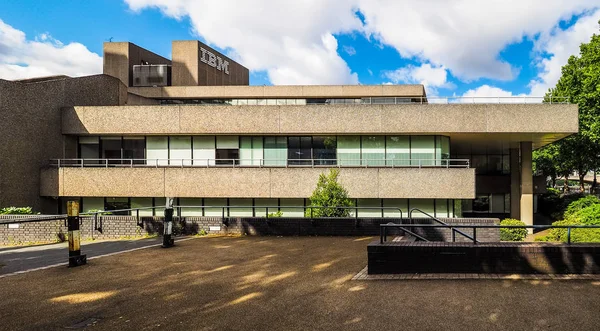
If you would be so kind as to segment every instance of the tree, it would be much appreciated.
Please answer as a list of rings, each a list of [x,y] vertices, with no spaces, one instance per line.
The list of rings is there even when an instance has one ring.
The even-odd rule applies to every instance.
[[[533,152],[533,171],[536,173],[540,173],[544,176],[551,178],[552,187],[555,187],[556,183],[556,178],[563,173],[559,171],[557,163],[559,156],[559,149],[557,144],[552,144],[543,147]]]
[[[562,67],[562,75],[554,88],[550,89],[545,98],[547,102],[551,97],[556,100],[558,96],[564,98],[571,102],[579,105],[579,134],[568,137],[556,143],[559,152],[555,163],[558,173],[567,176],[574,170],[578,171],[580,183],[580,190],[584,191],[584,178],[588,171],[598,169],[600,164],[600,54],[600,35],[594,34],[589,43],[580,45],[580,56],[571,56],[566,65]]]
[[[339,173],[339,169],[331,169],[328,175],[323,173],[319,175],[317,185],[310,198],[311,206],[326,207],[333,207],[331,208],[308,208],[306,214],[307,216],[318,217],[348,217],[351,209],[334,207],[353,207],[353,202],[349,197],[346,189],[337,181]]]

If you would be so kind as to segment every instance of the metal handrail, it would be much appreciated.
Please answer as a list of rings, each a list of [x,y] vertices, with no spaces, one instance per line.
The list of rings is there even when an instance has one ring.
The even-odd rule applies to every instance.
[[[440,220],[426,212],[418,208],[412,208],[409,212],[409,219],[412,225],[413,221],[412,212],[417,211],[425,215],[430,219],[439,223],[440,224],[445,226],[451,230],[452,238],[453,243],[455,240],[455,233],[457,232],[465,237],[469,239],[472,239],[476,243],[476,239],[459,230],[457,230],[451,225],[447,223]]]
[[[476,229],[487,228],[499,229],[503,228],[528,229],[567,229],[567,243],[571,245],[571,235],[572,229],[600,229],[600,225],[503,225],[495,224],[493,225],[485,224],[479,225],[451,225],[455,228],[464,228],[473,230],[473,237],[468,238],[472,240],[474,245],[480,242],[476,240]],[[380,243],[384,243],[387,238],[387,228],[398,228],[402,229],[406,227],[409,228],[447,228],[447,225],[435,224],[402,224],[389,223],[385,224],[380,224]]]
[[[69,159],[51,159],[49,165],[52,167],[131,167],[179,167],[183,168],[192,167],[231,167],[235,168],[260,167],[297,167],[326,168],[335,167],[340,168],[345,167],[390,168],[470,168],[470,159],[464,159],[349,159],[164,159],[160,158],[154,159],[100,159],[92,158],[88,159],[80,158],[73,158]]]

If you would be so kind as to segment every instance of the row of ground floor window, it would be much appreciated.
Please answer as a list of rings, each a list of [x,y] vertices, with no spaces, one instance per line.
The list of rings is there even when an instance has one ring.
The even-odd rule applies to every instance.
[[[474,213],[484,214],[489,213],[504,213],[510,211],[510,195],[499,194],[484,196],[478,196],[476,200],[432,199],[352,199],[353,203],[357,208],[349,210],[351,216],[364,217],[400,217],[399,208],[402,212],[404,217],[408,216],[408,211],[417,208],[428,214],[437,217],[461,217],[465,214]],[[177,215],[182,217],[193,216],[259,217],[263,217],[269,214],[279,213],[282,217],[305,217],[306,207],[310,205],[310,199],[286,198],[176,198],[174,204],[181,207],[176,210]],[[60,212],[64,213],[66,201],[76,200],[80,201],[80,212],[84,212],[104,210],[116,210],[144,208],[139,210],[139,216],[162,216],[165,203],[165,197],[147,197],[84,197],[82,198],[62,198]],[[137,211],[118,212],[112,214],[129,215],[137,215]],[[427,217],[422,213],[415,211],[412,217]]]

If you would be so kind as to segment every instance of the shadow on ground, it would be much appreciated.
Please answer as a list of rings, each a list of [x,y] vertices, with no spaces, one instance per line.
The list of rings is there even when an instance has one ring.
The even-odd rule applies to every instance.
[[[352,277],[366,265],[366,245],[376,238],[320,237],[224,237],[187,240],[170,249],[152,248],[90,261],[89,265],[77,269],[55,268],[1,279],[0,329],[56,329],[94,325],[94,329],[118,329],[281,330],[369,330],[417,329],[422,330],[482,330],[531,329],[536,330],[597,329],[600,324],[597,308],[600,303],[600,282],[580,281],[514,281],[510,280],[428,281],[350,281]]]

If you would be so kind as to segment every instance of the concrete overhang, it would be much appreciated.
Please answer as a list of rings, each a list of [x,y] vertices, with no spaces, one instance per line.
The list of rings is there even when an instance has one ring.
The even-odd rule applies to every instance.
[[[172,167],[158,168],[151,167],[127,168],[87,168],[46,168],[41,170],[40,195],[55,197],[66,196],[83,197],[204,197],[259,198],[307,198],[312,194],[320,174],[328,172],[327,168],[185,168]],[[339,177],[341,184],[345,186],[351,198],[388,198],[471,199],[475,197],[475,170],[466,168],[341,168]]]
[[[408,134],[423,135],[438,134],[450,136],[454,141],[505,141],[509,142],[532,141],[535,148],[578,132],[578,105],[565,104],[409,104],[405,105],[316,105],[294,106],[226,106],[186,105],[90,107],[74,107],[62,109],[62,134],[83,135],[292,135],[305,134],[309,135],[394,134]]]
[[[423,85],[309,85],[305,86],[297,85],[284,86],[284,85],[276,86],[179,86],[157,87],[130,87],[128,91],[133,94],[148,98],[163,99],[200,99],[223,98],[227,99],[236,98],[284,98],[288,99],[301,98],[350,98],[373,97],[424,97],[425,93]]]

